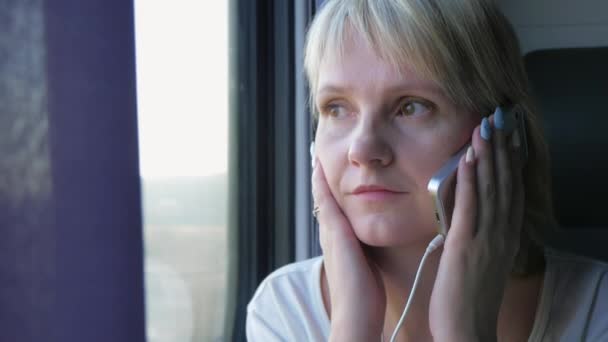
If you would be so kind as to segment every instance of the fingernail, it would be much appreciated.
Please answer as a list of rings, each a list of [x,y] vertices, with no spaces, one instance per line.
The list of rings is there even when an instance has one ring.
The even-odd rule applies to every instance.
[[[494,124],[497,129],[503,130],[505,127],[505,115],[501,107],[499,106],[495,108],[494,117]]]
[[[466,157],[465,161],[468,163],[474,162],[475,156],[474,150],[472,146],[469,146],[466,153]]]
[[[311,164],[313,165],[311,165],[313,170],[315,169],[317,162],[317,157],[312,156],[314,157],[312,158],[311,159]]]
[[[491,139],[492,134],[492,130],[488,119],[486,118],[488,117],[484,117],[482,121],[480,132],[481,137],[485,140],[488,141]]]
[[[521,145],[520,137],[519,134],[518,130],[515,130],[511,138],[512,142],[512,146],[516,149],[518,149]]]

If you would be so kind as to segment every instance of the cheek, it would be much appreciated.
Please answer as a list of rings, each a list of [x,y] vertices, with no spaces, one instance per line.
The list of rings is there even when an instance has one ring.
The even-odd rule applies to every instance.
[[[400,168],[408,173],[411,178],[415,180],[418,190],[422,192],[426,192],[428,183],[431,178],[444,164],[448,159],[456,153],[470,140],[475,124],[467,122],[463,122],[458,125],[447,126],[443,129],[439,129],[431,133],[423,134],[416,137],[415,143],[405,144],[401,144],[397,152],[401,155],[400,162]]]
[[[446,160],[448,160],[451,154],[451,148],[445,148],[445,144],[436,140],[430,140],[426,142],[419,143],[400,148],[398,152],[400,156],[399,161],[399,169],[415,182],[416,188],[419,192],[426,192],[428,182],[432,176],[436,173]]]
[[[340,185],[346,161],[344,160],[347,154],[344,146],[340,141],[332,139],[327,139],[327,136],[320,136],[318,133],[315,142],[315,150],[321,164],[329,187],[335,199],[339,201]]]

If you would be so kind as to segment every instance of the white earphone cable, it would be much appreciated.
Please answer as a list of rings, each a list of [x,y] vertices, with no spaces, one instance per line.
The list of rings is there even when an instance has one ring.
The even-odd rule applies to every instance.
[[[404,310],[396,327],[394,330],[390,340],[390,342],[394,342],[399,330],[402,325],[411,305],[423,266],[428,255],[429,255],[437,248],[441,246],[444,242],[444,235],[439,234],[430,242],[422,258],[418,268],[412,288]]]

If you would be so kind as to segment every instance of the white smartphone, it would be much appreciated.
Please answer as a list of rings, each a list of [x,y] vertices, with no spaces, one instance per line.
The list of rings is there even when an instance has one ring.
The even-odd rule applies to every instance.
[[[434,205],[434,212],[438,233],[444,236],[448,233],[454,207],[455,197],[456,173],[458,166],[460,160],[467,150],[471,143],[468,143],[455,154],[435,173],[429,182],[427,187]],[[516,127],[515,128],[518,132],[520,140],[520,151],[522,160],[526,163],[528,155],[527,137],[523,113],[515,108],[511,108],[511,113],[514,115]]]

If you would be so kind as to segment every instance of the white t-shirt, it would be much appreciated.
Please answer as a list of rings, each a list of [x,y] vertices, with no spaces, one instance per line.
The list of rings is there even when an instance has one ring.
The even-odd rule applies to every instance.
[[[542,292],[529,342],[560,341],[608,341],[608,263],[547,249],[545,253],[547,262]],[[247,308],[246,334],[249,342],[292,341],[327,341],[330,329],[330,322],[322,300],[321,287],[321,278],[322,256],[287,265],[273,272],[261,283]]]

